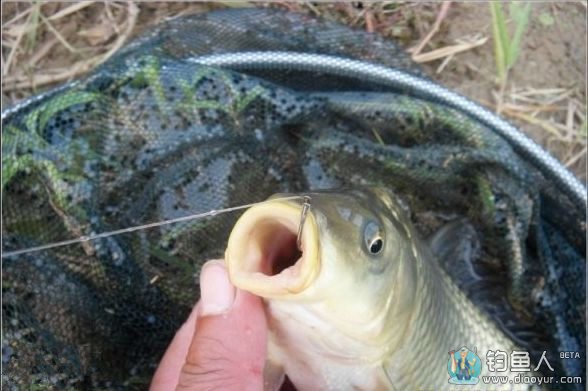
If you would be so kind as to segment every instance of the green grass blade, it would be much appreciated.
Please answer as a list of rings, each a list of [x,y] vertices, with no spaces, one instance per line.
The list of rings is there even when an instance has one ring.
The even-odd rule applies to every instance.
[[[26,25],[28,29],[27,37],[26,42],[26,50],[31,51],[35,47],[37,40],[38,29],[40,21],[40,8],[41,4],[38,0],[33,2],[32,10]]]
[[[72,106],[79,104],[83,104],[94,101],[99,98],[99,94],[80,91],[69,91],[58,98],[50,100],[45,104],[34,110],[27,115],[25,119],[25,124],[28,130],[32,133],[41,134],[49,120],[56,114]]]
[[[11,181],[16,174],[22,170],[33,166],[35,162],[33,158],[29,155],[25,155],[18,157],[13,156],[15,155],[10,155],[2,158],[2,172],[1,189],[4,190],[5,186]]]
[[[511,41],[506,66],[509,68],[513,66],[517,59],[520,51],[520,44],[524,33],[528,24],[531,7],[531,3],[526,3],[523,7],[520,3],[512,2],[510,12],[516,27],[513,37]]]
[[[246,95],[233,98],[235,99],[234,110],[235,114],[239,114],[242,111],[254,100],[259,96],[260,96],[263,91],[262,87],[257,86],[249,91]]]
[[[507,56],[510,51],[509,46],[509,37],[506,29],[505,16],[500,2],[491,2],[490,7],[492,18],[493,38],[494,42],[496,66],[499,78],[503,81],[506,76],[507,66]]]

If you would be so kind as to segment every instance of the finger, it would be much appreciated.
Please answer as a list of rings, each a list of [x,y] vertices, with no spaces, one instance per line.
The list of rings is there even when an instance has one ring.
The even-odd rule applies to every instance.
[[[197,320],[197,314],[199,310],[199,303],[192,310],[187,321],[183,324],[174,337],[171,343],[167,349],[160,363],[152,380],[150,388],[151,391],[157,391],[172,390],[176,388],[182,367],[186,359],[189,347],[195,332]]]
[[[200,302],[192,310],[188,319],[177,332],[162,359],[151,382],[150,391],[156,391],[171,390],[176,389],[182,367],[185,362],[188,351],[195,332],[198,314],[200,311]],[[220,262],[222,264],[224,260],[214,260],[207,263],[202,269],[203,273],[206,268],[212,264]],[[216,282],[209,277],[205,282],[214,284]],[[209,306],[214,302],[215,296],[208,302]],[[215,311],[209,308],[208,311]],[[233,300],[231,297],[231,305]]]
[[[198,325],[179,378],[178,390],[218,389],[229,390],[263,390],[263,372],[267,351],[267,325],[263,306],[261,299],[247,292],[236,290],[229,281],[224,263],[210,262],[203,269],[201,276],[201,300],[198,318]]]

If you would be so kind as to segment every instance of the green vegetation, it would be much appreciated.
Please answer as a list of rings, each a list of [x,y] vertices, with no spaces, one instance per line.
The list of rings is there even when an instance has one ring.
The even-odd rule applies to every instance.
[[[520,44],[528,24],[531,7],[531,3],[522,3],[514,1],[509,4],[509,9],[508,16],[514,25],[514,34],[510,37],[506,24],[507,17],[503,10],[501,2],[494,1],[489,4],[492,16],[492,22],[494,46],[495,58],[498,77],[500,84],[504,85],[508,77],[508,73],[515,63],[519,55],[520,49]]]
[[[546,12],[542,12],[538,17],[538,21],[545,27],[547,27],[552,26],[555,22],[554,18],[553,17],[550,13]]]
[[[174,267],[182,271],[182,275],[187,276],[191,276],[194,272],[194,266],[187,261],[173,255],[168,251],[163,250],[159,248],[155,245],[151,245],[148,250],[151,255]]]
[[[37,171],[44,174],[49,180],[55,193],[57,203],[63,208],[65,204],[65,195],[60,193],[57,189],[63,188],[62,184],[65,180],[74,181],[82,180],[82,176],[76,174],[63,172],[56,165],[54,159],[33,156],[34,152],[40,153],[45,152],[44,156],[53,156],[66,161],[75,157],[74,149],[78,146],[73,142],[68,151],[63,151],[51,145],[43,138],[42,133],[50,119],[58,113],[74,105],[88,103],[98,98],[97,94],[78,91],[70,91],[58,98],[49,100],[47,104],[43,105],[29,113],[23,121],[27,132],[9,124],[3,131],[2,140],[3,155],[2,160],[2,190],[11,181],[18,172],[25,171]]]
[[[70,91],[55,99],[48,100],[46,104],[30,112],[26,117],[25,124],[29,132],[40,135],[49,120],[56,114],[74,105],[83,104],[97,100],[99,96],[98,94],[80,91]]]
[[[226,113],[238,124],[238,116],[244,110],[258,97],[265,91],[260,85],[253,88],[245,93],[241,93],[229,76],[225,73],[219,72],[202,66],[193,77],[191,82],[180,79],[177,81],[182,91],[184,96],[179,106],[182,111],[188,113],[194,113],[194,110],[203,109],[209,109],[221,111]],[[208,76],[221,79],[230,96],[231,100],[230,105],[223,104],[223,102],[217,99],[197,99],[195,88],[199,81]]]
[[[88,159],[96,158],[97,154],[90,148],[85,140],[77,139],[65,144],[55,145],[47,141],[44,136],[45,129],[52,118],[73,106],[88,103],[96,100],[101,95],[77,90],[72,90],[49,100],[44,104],[34,109],[24,117],[21,123],[14,124],[8,124],[4,127],[2,137],[2,178],[1,187],[3,191],[10,182],[14,181],[19,173],[29,173],[34,175],[22,178],[28,184],[39,183],[45,190],[52,209],[61,217],[66,229],[77,235],[81,233],[82,221],[87,221],[87,215],[83,208],[70,199],[72,187],[86,180],[84,166]],[[42,220],[31,222],[29,229],[30,233],[37,232],[44,227]],[[20,223],[20,228],[25,227]],[[21,228],[18,232],[24,232]]]
[[[182,102],[179,104],[179,108],[183,111],[187,113],[192,113],[198,109],[209,109],[222,110],[223,106],[219,102],[215,100],[196,100],[194,91],[192,86],[185,80],[179,79],[178,83],[184,95]]]
[[[159,61],[156,57],[152,56],[146,56],[146,64],[141,71],[142,75],[144,76],[154,95],[160,110],[162,114],[166,112],[168,106],[166,105],[167,101],[165,94],[163,85],[160,78],[160,71],[161,67]]]
[[[494,196],[491,183],[482,175],[477,175],[475,181],[476,181],[478,193],[482,208],[482,215],[489,218],[493,218],[496,208]]]
[[[40,18],[41,12],[40,11],[41,3],[37,0],[33,2],[33,3],[29,17],[27,21],[27,28],[28,26],[26,37],[26,50],[29,51],[36,47],[37,41],[37,35],[39,30]]]

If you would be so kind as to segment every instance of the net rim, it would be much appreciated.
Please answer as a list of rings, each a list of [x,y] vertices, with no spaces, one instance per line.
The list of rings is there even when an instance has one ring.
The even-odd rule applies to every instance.
[[[334,74],[338,76],[351,76],[382,83],[398,89],[411,89],[417,95],[444,104],[457,110],[484,124],[508,141],[514,149],[528,159],[547,177],[562,187],[567,195],[578,205],[585,209],[587,202],[587,188],[558,160],[517,128],[479,104],[430,80],[415,75],[408,72],[364,61],[338,56],[320,54],[280,51],[251,51],[206,55],[189,58],[187,61],[204,65],[224,67],[235,69],[291,69],[314,71]]]
[[[453,108],[484,124],[501,136],[518,152],[528,159],[547,177],[559,185],[575,204],[585,209],[587,204],[587,188],[560,162],[542,147],[508,122],[479,104],[430,80],[404,71],[365,61],[345,57],[321,54],[284,51],[252,51],[248,52],[233,52],[198,56],[187,58],[187,62],[210,66],[224,67],[237,70],[254,69],[317,71],[334,75],[358,78],[384,84],[397,89],[403,89],[405,93],[441,103]],[[79,83],[78,79],[24,100],[2,111],[1,116],[2,123],[20,111]]]

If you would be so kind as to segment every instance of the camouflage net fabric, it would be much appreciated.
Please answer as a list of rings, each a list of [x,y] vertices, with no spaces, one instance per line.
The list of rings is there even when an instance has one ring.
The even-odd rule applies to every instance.
[[[474,266],[484,280],[472,283],[446,265],[460,287],[505,330],[537,357],[544,350],[560,375],[585,376],[585,209],[572,201],[490,129],[454,109],[363,80],[304,70],[232,70],[200,65],[189,60],[204,54],[272,50],[338,55],[375,63],[423,75],[395,45],[375,36],[305,16],[270,10],[222,11],[176,19],[139,38],[89,76],[25,104],[5,116],[2,123],[2,251],[15,250],[96,233],[263,200],[274,193],[372,185],[386,186],[403,197],[420,232],[426,237],[450,220],[466,217],[478,236]],[[168,343],[198,298],[197,276],[204,261],[223,256],[228,236],[239,212],[3,259],[2,282],[3,303],[2,384],[7,389],[145,389]],[[580,351],[582,360],[559,360],[559,351]]]

